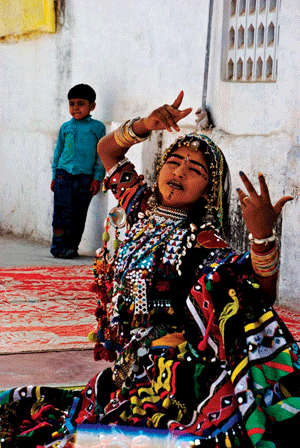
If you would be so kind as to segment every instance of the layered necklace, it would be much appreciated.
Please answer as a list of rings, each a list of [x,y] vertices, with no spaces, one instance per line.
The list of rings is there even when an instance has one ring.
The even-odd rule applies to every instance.
[[[187,213],[183,211],[162,206],[158,206],[151,214],[150,217],[140,219],[131,229],[121,245],[116,263],[114,285],[113,301],[116,306],[115,311],[118,315],[117,303],[127,302],[132,304],[134,308],[134,314],[145,316],[148,314],[147,293],[152,283],[155,270],[159,264],[163,267],[162,275],[165,269],[168,273],[173,272],[174,277],[176,274],[176,266],[182,246],[183,241],[188,230],[186,226]],[[158,252],[161,256],[157,257]]]
[[[116,265],[116,269],[115,273],[118,280],[125,276],[128,269],[142,268],[153,272],[155,252],[164,245],[167,250],[170,244],[173,248],[172,252],[175,257],[178,248],[187,231],[184,227],[187,217],[187,213],[183,211],[162,206],[158,206],[148,218],[143,218],[134,225],[123,242],[120,248]]]

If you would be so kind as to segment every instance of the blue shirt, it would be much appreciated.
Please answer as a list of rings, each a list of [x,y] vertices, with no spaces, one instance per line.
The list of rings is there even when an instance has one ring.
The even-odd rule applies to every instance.
[[[52,178],[55,179],[55,173],[57,169],[63,169],[72,175],[83,174],[93,175],[93,178],[99,181],[103,180],[105,173],[105,169],[97,153],[97,146],[98,142],[106,133],[104,124],[100,121],[93,119],[90,115],[81,120],[72,119],[61,126],[58,137],[52,165]]]

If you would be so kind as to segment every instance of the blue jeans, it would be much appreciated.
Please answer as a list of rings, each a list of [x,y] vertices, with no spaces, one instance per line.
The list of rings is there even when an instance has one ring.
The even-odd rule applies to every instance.
[[[93,177],[85,174],[73,175],[59,168],[56,173],[54,188],[54,209],[52,225],[53,227],[53,235],[51,249],[51,253],[55,256],[61,256],[66,249],[70,249],[77,251],[81,240],[85,225],[88,208],[92,198],[92,194],[90,188]]]

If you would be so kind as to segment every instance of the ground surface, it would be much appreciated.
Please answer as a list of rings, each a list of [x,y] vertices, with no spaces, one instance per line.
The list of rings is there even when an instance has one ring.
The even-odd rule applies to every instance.
[[[68,385],[72,386],[86,384],[90,378],[99,371],[111,364],[93,360],[93,350],[39,353],[20,354],[16,355],[10,354],[0,355],[0,390],[9,389],[13,387],[36,384],[41,385],[63,386]],[[43,244],[30,241],[10,235],[0,235],[0,267],[25,266],[50,266],[93,265],[93,257],[82,256],[74,260],[66,260],[56,259],[49,253],[49,247]]]

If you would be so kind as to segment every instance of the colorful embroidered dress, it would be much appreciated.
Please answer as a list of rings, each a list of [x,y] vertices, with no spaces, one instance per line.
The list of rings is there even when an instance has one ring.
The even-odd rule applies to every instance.
[[[243,446],[251,441],[254,446],[271,447],[277,422],[295,415],[300,410],[299,383],[299,353],[297,345],[271,306],[253,275],[249,254],[236,255],[220,237],[211,230],[204,230],[197,235],[197,244],[179,260],[187,229],[186,219],[162,217],[167,211],[160,207],[150,217],[137,219],[138,213],[144,206],[145,187],[129,162],[122,162],[106,182],[108,187],[112,188],[120,204],[126,204],[126,213],[134,224],[122,246],[116,267],[115,285],[112,298],[114,310],[110,324],[122,333],[109,339],[107,348],[120,351],[120,356],[116,363],[113,378],[117,386],[110,402],[103,410],[103,421],[168,429],[180,436],[191,434],[199,440],[237,446],[239,438]],[[294,378],[297,392],[295,398],[291,389]],[[182,275],[178,276],[178,263]]]
[[[300,412],[299,368],[300,359],[298,346],[274,310],[256,280],[251,265],[249,254],[237,255],[218,234],[208,229],[190,233],[187,216],[180,212],[174,214],[164,207],[158,207],[149,217],[145,214],[150,193],[142,179],[135,173],[133,165],[124,159],[106,180],[106,184],[115,194],[121,206],[125,208],[131,227],[119,251],[112,283],[107,291],[101,293],[97,314],[99,325],[94,357],[99,358],[111,353],[116,360],[113,371],[108,369],[93,378],[82,393],[63,392],[50,394],[47,388],[26,388],[10,390],[2,396],[0,414],[2,418],[1,447],[28,446],[28,436],[46,446],[54,436],[62,438],[83,423],[115,424],[140,428],[154,428],[173,432],[178,447],[188,442],[188,446],[276,448],[280,446],[279,438],[285,423]],[[38,438],[38,431],[43,434],[43,442]],[[33,408],[39,411],[34,415]]]

